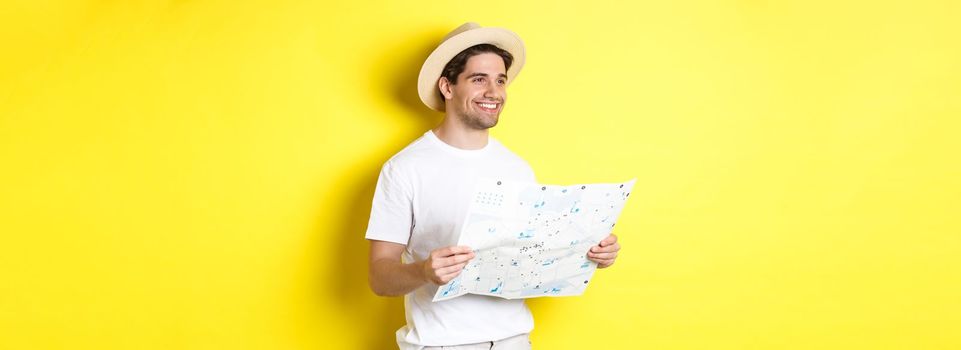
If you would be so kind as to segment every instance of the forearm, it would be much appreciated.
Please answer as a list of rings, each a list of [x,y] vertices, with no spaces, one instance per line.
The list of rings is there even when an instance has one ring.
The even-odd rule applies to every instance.
[[[419,261],[412,263],[406,264],[394,259],[379,259],[372,262],[369,272],[369,284],[374,293],[380,296],[401,296],[411,292],[429,282],[424,273],[424,261]]]

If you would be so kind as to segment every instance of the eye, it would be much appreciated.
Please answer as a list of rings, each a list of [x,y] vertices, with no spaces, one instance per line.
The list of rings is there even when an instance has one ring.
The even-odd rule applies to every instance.
[[[499,78],[498,83],[502,85],[506,84],[506,80],[504,79],[500,79]]]

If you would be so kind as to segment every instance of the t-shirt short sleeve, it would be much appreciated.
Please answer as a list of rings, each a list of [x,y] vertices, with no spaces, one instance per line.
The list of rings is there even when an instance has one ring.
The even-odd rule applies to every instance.
[[[393,162],[389,161],[384,164],[379,175],[374,194],[369,221],[365,238],[371,240],[387,241],[406,245],[410,239],[413,223],[413,190],[410,179]]]

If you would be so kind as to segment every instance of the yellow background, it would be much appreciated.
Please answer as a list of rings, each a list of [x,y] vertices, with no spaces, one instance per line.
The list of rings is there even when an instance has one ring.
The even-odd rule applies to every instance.
[[[468,20],[515,30],[527,43],[528,63],[509,90],[509,103],[493,135],[531,163],[542,182],[562,184],[639,180],[617,228],[624,248],[616,266],[600,272],[584,296],[530,301],[537,324],[532,339],[538,349],[961,349],[961,43],[961,7],[956,1],[700,1],[438,2],[186,1],[20,1],[5,1],[0,10],[0,340],[1,349],[377,349],[393,347],[393,331],[404,323],[400,298],[376,298],[367,288],[365,230],[376,175],[383,161],[441,119],[418,102],[414,82],[421,63],[444,33]]]

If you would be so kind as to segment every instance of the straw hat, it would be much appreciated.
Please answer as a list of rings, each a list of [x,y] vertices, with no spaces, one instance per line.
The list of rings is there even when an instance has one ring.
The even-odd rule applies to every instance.
[[[514,58],[511,66],[506,73],[508,77],[508,85],[512,82],[523,66],[525,61],[525,50],[523,42],[518,35],[507,29],[491,27],[481,27],[478,23],[468,22],[456,28],[445,36],[438,47],[431,53],[422,66],[418,79],[418,93],[422,102],[430,108],[437,111],[445,112],[445,102],[438,92],[438,81],[444,68],[451,59],[462,51],[472,46],[480,44],[492,44],[510,53]]]

